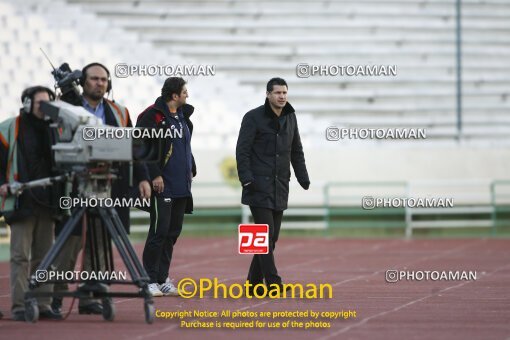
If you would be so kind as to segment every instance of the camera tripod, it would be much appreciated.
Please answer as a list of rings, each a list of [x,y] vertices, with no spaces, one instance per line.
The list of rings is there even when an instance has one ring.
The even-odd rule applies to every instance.
[[[140,297],[144,299],[145,321],[150,324],[154,321],[154,309],[152,297],[148,289],[149,278],[138,258],[128,238],[124,227],[114,207],[85,207],[77,208],[64,226],[56,240],[36,270],[29,279],[29,289],[25,294],[25,321],[30,322],[37,322],[40,314],[36,297],[46,297],[61,298],[65,297],[86,298],[96,298],[101,299],[103,308],[102,317],[108,321],[113,321],[115,314],[115,310],[112,297]],[[66,242],[80,223],[90,224],[91,219],[98,220],[103,242],[104,262],[106,272],[113,272],[114,267],[112,247],[112,240],[115,245],[129,273],[131,280],[88,280],[81,283],[76,291],[58,292],[37,292],[33,290],[45,283],[72,283],[81,282],[75,279],[69,280],[42,280],[36,273],[52,271],[51,267]],[[108,173],[91,176],[88,172],[85,176],[81,175],[77,176],[79,192],[82,192],[81,197],[90,197],[91,193],[109,193],[109,185],[112,175]],[[87,237],[91,247],[90,255],[93,271],[101,268],[98,253],[97,241],[96,228],[87,228]],[[134,284],[139,288],[138,292],[110,292],[107,284]],[[47,182],[53,183],[57,177],[48,178]],[[39,180],[37,184],[39,187],[43,181]],[[31,185],[23,185],[28,188]]]

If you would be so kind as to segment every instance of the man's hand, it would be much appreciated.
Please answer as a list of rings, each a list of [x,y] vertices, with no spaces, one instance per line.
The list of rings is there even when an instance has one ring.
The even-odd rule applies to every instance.
[[[8,194],[9,190],[9,186],[8,184],[4,184],[0,186],[0,196],[6,196]]]
[[[142,199],[147,199],[151,197],[151,192],[150,183],[146,180],[143,181],[139,183],[139,187],[140,195]]]
[[[153,187],[154,191],[158,193],[162,193],[164,190],[164,184],[163,179],[161,176],[157,176],[152,182]]]
[[[300,184],[304,190],[308,190],[310,186],[310,182],[302,182],[304,183],[300,183]]]

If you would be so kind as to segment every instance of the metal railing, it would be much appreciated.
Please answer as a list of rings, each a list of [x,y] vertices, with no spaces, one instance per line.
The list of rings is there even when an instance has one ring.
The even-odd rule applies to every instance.
[[[335,228],[401,228],[407,237],[411,237],[415,229],[460,228],[490,228],[492,234],[497,234],[498,228],[510,226],[510,180],[497,180],[493,181],[479,180],[434,180],[430,181],[382,181],[330,182],[323,184],[321,200],[298,206],[290,205],[284,216],[283,229],[323,230],[327,233]],[[234,230],[237,224],[250,222],[251,216],[249,208],[240,204],[240,190],[223,183],[197,183],[194,188],[195,210],[194,215],[188,215],[185,220],[186,228],[201,230]],[[450,196],[454,197],[455,206],[448,208],[383,208],[368,210],[363,209],[361,200],[364,196],[379,197],[422,197],[435,195]],[[147,232],[149,224],[149,214],[133,208],[131,215],[133,232]],[[9,239],[8,229],[5,223],[0,220],[0,234],[4,243]]]
[[[383,181],[333,182],[325,183],[322,188],[323,194],[322,202],[309,202],[305,205],[295,206],[290,205],[284,216],[283,229],[331,230],[335,228],[401,228],[407,237],[411,237],[414,229],[455,228],[492,228],[492,233],[496,232],[498,226],[510,225],[510,180],[489,181],[479,180],[434,180],[430,181]],[[231,197],[222,197],[222,201],[235,201],[235,204],[219,205],[215,202],[197,199],[199,195],[195,193],[196,205],[195,213],[186,219],[186,226],[209,228],[231,229],[237,223],[246,223],[250,221],[251,215],[249,209],[239,203],[241,191],[230,188]],[[365,210],[362,206],[362,200],[364,196],[376,197],[396,197],[400,198],[450,196],[454,199],[455,205],[449,208],[384,208]],[[208,197],[213,198],[219,187],[229,187],[222,183],[197,184],[201,189],[208,188],[215,191]],[[148,220],[139,227],[135,226],[134,231],[147,230]],[[137,212],[134,216],[141,217],[143,213]],[[218,222],[227,219],[231,222]],[[509,217],[505,218],[504,213],[508,213]],[[507,187],[508,193],[504,192]]]

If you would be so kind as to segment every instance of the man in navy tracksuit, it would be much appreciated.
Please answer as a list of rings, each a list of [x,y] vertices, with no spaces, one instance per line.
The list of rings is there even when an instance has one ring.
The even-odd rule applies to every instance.
[[[190,143],[192,131],[192,125],[188,117],[193,113],[194,107],[185,103],[188,96],[185,80],[178,77],[172,77],[165,80],[160,97],[138,117],[137,126],[162,130],[166,136],[163,141],[159,164],[148,164],[149,175],[151,180],[154,194],[151,199],[150,227],[143,254],[143,264],[150,278],[149,290],[153,296],[172,295],[177,296],[178,292],[168,276],[174,246],[181,232],[182,228],[184,213],[191,213],[192,209],[191,182],[196,172]]]

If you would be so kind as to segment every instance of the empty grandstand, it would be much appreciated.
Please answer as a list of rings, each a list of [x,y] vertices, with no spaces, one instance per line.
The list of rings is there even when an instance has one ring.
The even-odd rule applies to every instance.
[[[461,0],[461,97],[462,129],[458,130],[457,17],[456,1],[425,0],[293,1],[217,0],[172,1],[94,0],[30,0],[22,2],[3,0],[0,4],[2,91],[0,109],[1,119],[17,114],[21,89],[32,83],[51,85],[50,67],[38,48],[43,48],[57,66],[66,61],[75,69],[91,61],[99,61],[109,66],[113,74],[117,64],[144,65],[215,65],[215,75],[189,77],[189,102],[196,106],[193,146],[199,169],[195,182],[198,207],[209,208],[219,205],[235,216],[240,216],[239,188],[227,184],[236,174],[224,169],[232,158],[240,122],[244,113],[264,101],[266,80],[279,75],[289,82],[289,100],[297,110],[312,183],[311,191],[304,193],[292,186],[291,205],[317,210],[302,210],[298,215],[319,215],[316,225],[328,224],[323,209],[330,203],[325,192],[336,182],[363,182],[368,183],[402,181],[411,189],[434,180],[433,187],[456,181],[470,184],[453,186],[452,196],[460,195],[464,206],[475,206],[481,209],[484,222],[491,218],[494,197],[487,193],[496,180],[508,178],[510,134],[510,7],[505,0]],[[114,97],[130,109],[132,119],[155,99],[166,75],[113,77]],[[324,132],[331,126],[339,128],[422,128],[428,133],[425,140],[346,139],[328,141]],[[396,65],[397,74],[377,76],[320,74],[298,75],[300,65],[323,67],[355,65]],[[366,188],[364,195],[377,191],[375,184]],[[413,230],[408,214],[404,212],[405,225]]]

